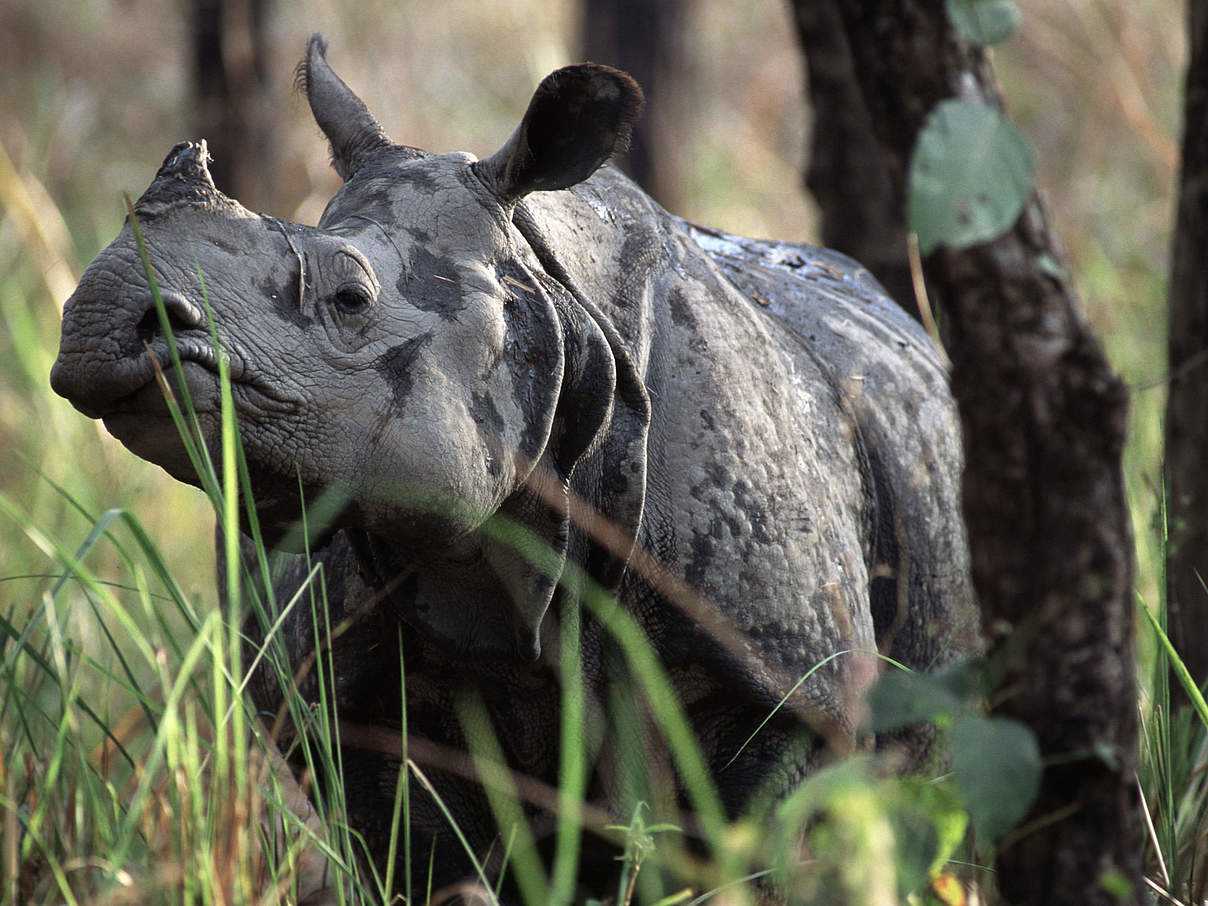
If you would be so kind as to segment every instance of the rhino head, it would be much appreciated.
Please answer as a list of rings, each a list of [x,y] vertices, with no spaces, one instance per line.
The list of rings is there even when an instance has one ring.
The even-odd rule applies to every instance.
[[[558,577],[556,568],[538,568],[477,532],[498,511],[510,515],[564,555],[569,541],[565,499],[579,460],[610,445],[623,458],[641,441],[647,417],[640,396],[618,391],[618,345],[611,333],[562,282],[551,277],[514,216],[528,193],[566,188],[587,178],[626,142],[641,105],[641,92],[627,75],[598,65],[569,66],[542,81],[516,131],[498,152],[484,161],[462,153],[431,155],[390,142],[363,104],[327,65],[323,40],[313,36],[299,72],[315,118],[330,142],[333,165],[344,181],[314,228],[254,214],[216,189],[208,172],[205,142],[174,147],[116,240],[91,263],[65,307],[60,352],[50,377],[54,390],[106,426],[126,447],[186,482],[198,483],[155,377],[162,368],[171,387],[186,383],[205,441],[213,448],[220,434],[219,354],[229,361],[234,403],[261,524],[283,536],[301,517],[301,501],[333,489],[347,502],[329,529],[352,528],[387,544],[397,561],[443,563],[445,571],[484,572],[473,593],[495,592],[513,602],[507,644],[488,618],[469,629],[433,573],[412,595],[430,598],[416,618],[455,646],[511,649],[527,659],[539,654],[539,627]],[[140,229],[179,354],[180,374],[174,373],[134,229]],[[222,352],[211,342],[208,302]],[[431,500],[457,501],[454,508],[432,506]]]

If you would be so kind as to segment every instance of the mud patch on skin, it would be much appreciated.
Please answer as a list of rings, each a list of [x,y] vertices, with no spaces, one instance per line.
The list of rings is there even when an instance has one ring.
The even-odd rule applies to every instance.
[[[740,511],[744,513],[750,524],[753,536],[760,544],[773,544],[776,540],[769,531],[770,520],[767,513],[758,502],[758,498],[752,491],[751,487],[744,480],[740,479],[734,483],[732,490],[733,498]]]
[[[672,323],[683,330],[688,336],[687,347],[700,355],[707,355],[709,348],[708,342],[700,328],[699,323],[692,309],[690,299],[676,286],[668,293],[668,302]]]
[[[685,579],[692,588],[699,589],[703,588],[710,573],[713,559],[717,546],[717,541],[713,534],[719,529],[715,522],[712,526],[709,534],[703,534],[694,531],[691,542],[692,558],[685,571]]]
[[[430,246],[433,241],[433,235],[426,229],[417,225],[404,225],[403,227],[414,243],[418,245]]]
[[[489,394],[477,392],[472,395],[469,410],[470,414],[484,437],[491,454],[486,463],[487,470],[493,477],[499,473],[500,467],[498,460],[501,453],[501,442],[505,429],[505,422]]]
[[[395,177],[397,181],[415,188],[424,195],[435,196],[445,189],[445,185],[427,165],[429,161],[424,161],[422,166],[404,166],[397,169]]]
[[[696,318],[682,292],[677,288],[673,288],[668,295],[668,301],[672,322],[676,325],[695,332],[698,326]]]
[[[484,393],[476,392],[472,396],[469,410],[476,423],[480,426],[486,428],[495,435],[502,435],[505,429],[505,422],[490,396]]]
[[[496,263],[496,277],[510,295],[503,300],[503,313],[508,329],[503,353],[509,372],[514,397],[526,415],[525,424],[519,440],[519,452],[533,460],[539,458],[547,440],[547,423],[544,416],[546,409],[554,402],[548,382],[554,380],[559,368],[561,337],[552,315],[551,290],[557,292],[557,285],[543,279],[513,261],[505,260]]]
[[[386,378],[391,388],[395,405],[403,406],[413,386],[414,378],[411,367],[419,353],[432,339],[433,333],[429,331],[409,339],[388,350],[377,359],[374,365],[375,369]]]
[[[397,282],[397,288],[405,301],[423,311],[435,313],[443,319],[451,320],[467,306],[456,278],[456,272],[449,262],[433,254],[425,248],[417,246],[413,250],[408,266]]]
[[[689,489],[693,498],[704,503],[708,503],[715,492],[724,490],[730,483],[730,475],[725,466],[719,463],[711,463],[704,469],[704,478]]]
[[[300,283],[299,274],[295,270],[282,285],[270,278],[253,279],[253,285],[258,292],[272,304],[273,310],[291,324],[306,329],[313,323],[313,319],[304,313],[300,304]]]

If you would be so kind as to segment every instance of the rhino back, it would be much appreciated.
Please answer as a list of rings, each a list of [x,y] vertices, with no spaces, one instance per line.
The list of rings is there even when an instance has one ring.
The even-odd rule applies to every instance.
[[[880,650],[911,666],[926,669],[965,655],[977,645],[964,525],[958,517],[962,460],[958,423],[946,371],[930,338],[858,263],[832,250],[801,244],[742,238],[684,223],[684,227],[761,313],[783,325],[796,358],[812,361],[837,390],[859,433],[872,498],[870,602]]]

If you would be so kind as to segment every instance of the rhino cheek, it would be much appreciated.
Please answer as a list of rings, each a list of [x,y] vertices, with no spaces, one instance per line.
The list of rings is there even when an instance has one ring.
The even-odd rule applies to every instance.
[[[481,525],[502,501],[505,489],[515,482],[515,474],[506,461],[490,468],[496,459],[478,431],[467,407],[460,400],[460,393],[428,375],[416,375],[417,386],[401,408],[395,403],[393,385],[373,383],[359,400],[346,402],[339,412],[329,411],[319,432],[308,427],[307,437],[326,436],[326,442],[311,442],[298,452],[300,469],[315,485],[345,491],[353,501],[364,527],[400,542],[422,547]]]
[[[475,470],[457,465],[474,458],[464,446],[443,438],[414,436],[398,438],[400,446],[426,448],[421,452],[411,449],[386,450],[384,456],[376,458],[370,470],[349,476],[357,509],[364,527],[409,548],[419,550],[449,541],[480,526],[495,509],[497,495]]]

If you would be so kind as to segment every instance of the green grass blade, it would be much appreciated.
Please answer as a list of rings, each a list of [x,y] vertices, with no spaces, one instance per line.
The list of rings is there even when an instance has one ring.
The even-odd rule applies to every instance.
[[[720,800],[711,781],[711,776],[686,717],[649,641],[641,628],[629,613],[618,606],[613,598],[597,588],[590,588],[583,598],[595,616],[618,641],[667,738],[676,766],[709,843],[722,851],[726,824]]]
[[[586,794],[587,780],[586,752],[583,742],[584,705],[579,608],[571,606],[563,609],[561,624],[562,707],[560,741],[559,811],[557,817],[556,845],[550,896],[550,904],[569,904],[573,896],[581,842],[581,806]]]
[[[401,838],[404,864],[403,893],[406,903],[412,903],[412,882],[409,781],[407,768],[408,754],[408,733],[406,683],[403,636],[400,624],[398,639],[398,648],[400,687],[400,731],[401,757],[391,821],[391,832],[388,849],[386,878],[384,894],[387,899],[393,894],[398,846]]]
[[[1140,609],[1146,618],[1180,683],[1201,723],[1208,729],[1208,704],[1198,686],[1175,649],[1159,620],[1142,604]]]
[[[525,903],[535,906],[551,903],[549,886],[527,820],[519,803],[519,796],[501,748],[491,726],[485,705],[477,695],[466,695],[457,700],[458,714],[471,756],[499,830],[505,834],[515,833],[516,843],[512,850],[513,873]]]
[[[193,673],[207,651],[213,650],[215,636],[221,633],[220,616],[216,611],[207,617],[199,633],[187,650],[165,699],[164,716],[155,735],[151,751],[145,763],[135,792],[131,798],[129,811],[119,830],[112,855],[113,863],[119,867],[123,866],[137,831],[136,822],[143,809],[174,736],[179,733],[179,707],[187,689],[194,680]]]
[[[469,843],[448,806],[428,778],[414,761],[409,759],[406,764],[411,772],[432,798],[468,857],[482,885],[483,890],[491,890],[491,886],[483,869],[472,847]],[[434,866],[430,865],[429,876],[428,900],[431,896],[431,880]]]
[[[800,677],[797,681],[785,694],[769,712],[752,733],[748,736],[722,768],[723,771],[732,765],[747,747],[758,735],[772,718],[778,713],[800,686],[804,683],[817,671],[836,659],[851,653],[872,654],[877,653],[854,649],[846,649],[829,655]],[[884,659],[892,662],[891,658]]]

